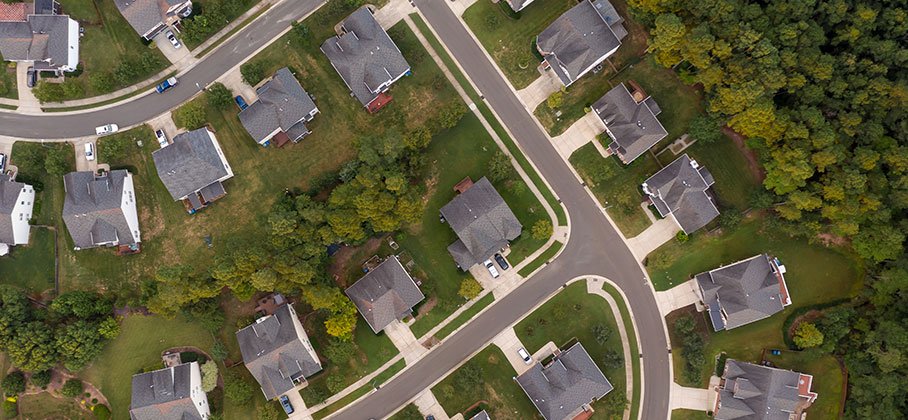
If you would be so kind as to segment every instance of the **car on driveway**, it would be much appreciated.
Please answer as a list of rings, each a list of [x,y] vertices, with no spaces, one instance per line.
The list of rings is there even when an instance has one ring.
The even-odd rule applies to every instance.
[[[91,161],[95,160],[94,159],[94,145],[91,143],[86,143],[84,146],[84,150],[86,158],[86,160]]]
[[[178,84],[178,79],[174,77],[171,77],[156,86],[156,90],[158,93],[162,93],[175,86]]]
[[[38,72],[33,68],[35,67],[29,67],[27,70],[27,87],[32,88],[36,85],[37,81]]]
[[[500,275],[498,271],[495,266],[491,260],[486,260],[483,264],[487,269],[493,278],[498,278]]]
[[[528,365],[532,363],[532,358],[529,353],[524,349],[526,348],[522,348],[518,349],[518,354],[524,362]]]
[[[96,134],[99,136],[111,134],[116,132],[120,129],[119,128],[116,124],[108,124],[96,127]]]
[[[168,140],[164,131],[159,129],[155,131],[155,135],[157,140],[158,141],[161,148],[168,146]]]
[[[294,409],[291,404],[288,397],[286,395],[282,395],[279,400],[281,405],[288,416],[294,412]]]
[[[495,261],[497,262],[503,271],[509,269],[509,265],[502,255],[500,253],[496,253],[494,256]]]
[[[165,35],[175,49],[179,49],[182,45],[171,30],[166,30]]]
[[[235,97],[235,101],[238,106],[241,110],[245,110],[248,106],[248,105],[244,99],[240,94]]]

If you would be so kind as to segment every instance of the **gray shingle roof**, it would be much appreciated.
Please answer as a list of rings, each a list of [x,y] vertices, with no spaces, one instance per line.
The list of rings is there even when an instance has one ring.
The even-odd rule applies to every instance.
[[[271,134],[278,129],[287,133],[291,141],[297,141],[310,132],[304,123],[311,119],[311,112],[317,111],[315,103],[287,67],[278,70],[273,78],[257,89],[258,100],[239,113],[239,119],[248,132],[257,142],[261,143],[269,139]]]
[[[781,291],[780,279],[782,276],[768,254],[761,254],[724,267],[718,268],[695,276],[702,297],[710,312],[711,320],[716,331],[735,328],[765,318],[782,310],[786,303]],[[727,315],[725,320],[721,315],[722,311]]]
[[[124,182],[129,173],[125,170],[115,170],[103,175],[96,175],[89,171],[67,173],[64,177],[65,193],[63,211],[63,219],[76,247],[83,249],[90,248],[109,241],[115,241],[119,244],[135,244],[136,240],[128,225],[126,218],[121,208],[124,191]]]
[[[619,33],[626,33],[617,14],[607,0],[583,0],[559,17],[537,36],[536,44],[539,51],[555,72],[564,85],[570,85],[593,66],[607,57],[610,53],[621,45],[621,39],[611,27],[620,28]]]
[[[135,420],[202,420],[201,415],[190,397],[191,386],[190,381],[192,368],[198,369],[196,361],[150,372],[134,375],[132,379],[132,395],[130,407],[130,419]]]
[[[485,410],[483,410],[478,413],[469,419],[472,420],[490,420],[490,418],[488,414]]]
[[[139,35],[143,36],[160,24],[164,23],[168,16],[168,10],[171,7],[186,2],[186,0],[114,0],[117,7],[123,16]],[[172,11],[169,16],[175,16]]]
[[[799,388],[801,373],[769,367],[728,359],[726,364],[724,385],[719,389],[719,408],[713,418],[721,420],[741,419],[756,420],[789,420],[790,414],[795,412],[809,398],[801,395]]]
[[[364,6],[354,12],[340,23],[345,32],[341,35],[330,38],[321,45],[321,49],[358,100],[365,106],[371,102],[395,80],[410,71],[410,66],[393,41],[375,19],[368,7]]]
[[[508,3],[512,9],[512,10],[516,11],[520,11],[521,10],[534,1],[535,0],[507,0]]]
[[[25,22],[0,22],[0,55],[5,60],[30,61],[48,61],[47,65],[42,67],[50,69],[67,65],[69,61],[69,24],[71,19],[64,15],[29,15]]]
[[[642,188],[651,198],[657,209],[664,218],[671,213],[684,232],[691,233],[703,227],[719,215],[719,211],[706,191],[714,182],[712,177],[706,169],[696,164],[688,155],[684,154],[645,181]]]
[[[278,308],[273,315],[267,316],[240,330],[236,334],[245,365],[259,383],[267,399],[271,400],[294,388],[294,380],[299,381],[321,370],[321,364],[317,358],[313,358],[305,331],[300,326],[298,331],[296,325],[299,321],[295,312],[289,303]]]
[[[13,245],[17,243],[13,227],[13,221],[18,219],[18,215],[13,215],[13,211],[18,201],[23,189],[32,189],[32,186],[23,183],[12,181],[8,175],[4,174],[0,174],[0,243],[9,245]],[[25,238],[26,242],[29,239]]]
[[[557,355],[549,365],[544,367],[539,362],[515,379],[526,393],[546,420],[561,420],[569,417],[584,406],[605,396],[613,387],[579,341],[570,348]]]
[[[465,270],[489,258],[522,233],[522,225],[497,191],[487,178],[483,177],[440,209],[441,214],[460,239],[447,248],[459,266]]]
[[[650,105],[655,103],[650,96],[638,103],[631,94],[623,82],[609,91],[593,105],[593,109],[607,127],[614,139],[609,147],[618,151],[625,163],[630,163],[644,153],[661,140],[667,136],[667,132],[656,116]]]
[[[176,135],[171,145],[157,150],[152,153],[158,175],[174,200],[179,200],[203,189],[212,184],[217,183],[230,174],[226,160],[219,152],[215,144],[216,140],[206,127]]]
[[[396,256],[391,256],[369,272],[345,290],[345,294],[351,299],[374,332],[378,333],[395,321],[411,313],[413,307],[425,298],[423,294],[402,265]]]

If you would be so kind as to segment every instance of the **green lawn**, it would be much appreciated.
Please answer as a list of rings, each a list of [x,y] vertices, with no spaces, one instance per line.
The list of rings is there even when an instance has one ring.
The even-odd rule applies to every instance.
[[[452,333],[458,328],[470,320],[483,309],[493,302],[494,298],[493,294],[489,293],[473,304],[470,308],[466,310],[438,331],[434,336],[440,341]]]
[[[466,411],[477,404],[483,403],[491,418],[498,420],[510,419],[521,420],[542,418],[531,401],[517,383],[513,379],[516,373],[498,346],[490,345],[476,355],[466,363],[432,388],[433,393],[447,414],[464,413],[467,418]],[[458,380],[466,370],[480,369],[482,383],[476,384],[470,381]]]
[[[24,246],[16,246],[11,248],[10,255],[0,258],[0,283],[13,285],[25,289],[31,293],[41,293],[53,289],[54,285],[54,232],[44,228],[32,227],[29,244]]]
[[[370,384],[365,385],[354,391],[330,405],[313,414],[313,418],[317,420],[328,416],[355,401],[372,390],[375,386],[379,386],[391,378],[405,367],[405,361],[402,359],[374,377]]]
[[[682,409],[676,409],[671,411],[671,420],[702,420],[711,418],[705,411],[701,411]]]
[[[615,157],[603,158],[592,142],[575,151],[570,158],[571,163],[590,188],[602,206],[604,206],[625,237],[633,237],[644,231],[651,223],[640,204],[644,198],[640,185],[649,177],[660,169],[658,162],[649,153],[642,155],[629,165],[624,165]]]
[[[639,348],[636,340],[635,327],[630,314],[627,304],[618,289],[610,284],[604,283],[603,288],[618,304],[623,323],[628,336],[629,344],[629,353],[632,355],[640,355]],[[630,414],[630,419],[636,419],[640,408],[642,388],[640,358],[633,357],[632,370],[632,384],[638,384],[633,386],[633,392],[631,397]]]
[[[534,260],[528,264],[519,271],[519,274],[524,277],[528,276],[533,273],[536,269],[540,267],[557,254],[557,253],[563,246],[563,242],[555,241],[543,252]]]
[[[24,395],[19,400],[19,413],[21,418],[35,420],[68,419],[67,420],[93,419],[96,417],[86,408],[82,408],[78,402],[74,399],[54,396],[48,393],[40,393],[42,394]]]
[[[18,94],[16,74],[16,66],[10,62],[0,62],[1,67],[0,68],[0,97],[12,99],[18,99]]]
[[[615,317],[606,300],[599,296],[587,293],[587,281],[578,281],[565,288],[517,324],[514,329],[527,351],[533,354],[550,341],[564,350],[578,340],[598,365],[614,388],[605,398],[593,404],[597,411],[602,410],[602,414],[609,414],[606,405],[608,398],[625,397],[626,373],[624,364],[615,369],[606,369],[602,367],[602,359],[607,351],[614,351],[623,355],[623,347]],[[603,325],[611,331],[611,336],[602,344],[597,343],[593,329],[598,325]]]
[[[423,420],[424,418],[415,405],[416,404],[411,403],[402,409],[392,416],[387,419],[389,420]]]
[[[766,359],[772,362],[778,367],[814,375],[811,391],[818,393],[818,398],[807,411],[809,418],[831,419],[839,417],[843,393],[844,375],[838,362],[834,356],[828,355],[814,356],[807,352],[783,351],[779,357],[767,354]]]
[[[198,16],[205,16],[206,6],[216,3],[226,4],[229,3],[239,7],[220,7],[221,12],[224,16],[225,20],[212,21],[209,17],[207,20],[212,22],[209,27],[210,29],[205,37],[199,41],[182,38],[182,40],[186,47],[192,50],[242,15],[258,2],[255,0],[235,0],[231,1],[217,0],[197,0],[193,2],[193,15],[188,19],[194,19]]]

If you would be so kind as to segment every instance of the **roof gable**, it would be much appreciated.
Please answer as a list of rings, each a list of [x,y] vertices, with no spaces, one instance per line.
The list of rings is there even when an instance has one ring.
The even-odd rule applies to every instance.
[[[206,127],[176,135],[171,145],[157,150],[152,153],[158,175],[174,200],[179,200],[186,196],[199,191],[229,175],[226,159],[218,150],[215,137]]]
[[[606,57],[612,51],[619,47],[621,43],[620,39],[612,29],[613,25],[621,26],[620,22],[608,23],[599,10],[611,8],[607,0],[583,0],[552,22],[537,38],[537,47],[565,85],[569,85],[584,74],[592,66]],[[621,33],[626,33],[622,27]]]
[[[782,310],[785,305],[781,291],[778,270],[767,254],[761,254],[756,256],[716,269],[695,277],[699,285],[704,302],[712,310],[722,310],[728,316],[725,325],[715,326],[717,330],[733,328],[765,318]]]
[[[498,192],[487,178],[483,177],[440,209],[440,213],[458,236],[460,244],[456,242],[449,247],[449,251],[458,259],[466,256],[457,257],[465,249],[472,257],[472,263],[465,259],[463,264],[459,263],[464,269],[487,259],[522,233],[522,225]]]
[[[126,179],[131,176],[127,170],[115,170],[102,175],[96,175],[90,171],[72,172],[64,176],[65,193],[63,211],[63,219],[77,248],[89,248],[106,241],[100,239],[107,239],[113,236],[114,232],[120,243],[135,243],[136,241],[129,227],[122,209]],[[93,237],[101,234],[101,238]]]
[[[307,132],[304,121],[317,108],[314,102],[287,67],[278,70],[272,78],[256,90],[258,100],[239,113],[240,121],[252,137],[258,142],[263,142],[276,130],[280,129],[286,133],[295,133],[290,139],[295,141]]]
[[[719,408],[715,414],[715,418],[722,420],[747,418],[748,419],[788,419],[790,414],[795,412],[798,407],[806,398],[799,395],[799,382],[801,373],[727,359],[724,384],[719,390]]]
[[[517,381],[540,412],[548,420],[561,420],[574,413],[585,405],[601,398],[614,388],[593,361],[580,342],[554,357],[553,361],[545,367],[537,363],[524,373],[517,377]]]
[[[132,379],[132,394],[130,408],[130,417],[135,420],[175,420],[196,419],[201,420],[201,415],[191,399],[191,376],[193,370],[199,371],[197,362],[192,362],[150,372],[134,375]]]
[[[701,228],[718,216],[719,212],[712,200],[706,192],[713,182],[712,176],[705,168],[700,166],[686,154],[684,154],[649,178],[643,184],[644,191],[650,196],[663,217],[672,214],[677,222],[686,233],[691,233]]]
[[[621,153],[625,163],[629,163],[644,153],[661,140],[667,136],[667,132],[649,105],[655,103],[650,96],[639,102],[635,100],[623,82],[609,91],[593,105],[593,109],[615,138],[611,147],[618,149]]]
[[[396,256],[392,256],[367,273],[352,285],[345,290],[345,294],[351,299],[374,332],[379,332],[396,320],[409,313],[416,304],[422,301],[425,297]]]

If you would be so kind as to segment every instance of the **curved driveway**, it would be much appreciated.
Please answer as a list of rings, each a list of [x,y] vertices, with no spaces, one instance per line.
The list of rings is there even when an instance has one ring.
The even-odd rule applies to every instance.
[[[645,281],[645,275],[624,242],[574,175],[484,53],[443,0],[416,0],[417,6],[498,115],[565,205],[569,214],[572,228],[570,238],[559,257],[491,307],[394,379],[369,396],[332,417],[338,419],[364,419],[385,417],[426,388],[470,355],[484,347],[491,339],[561,287],[570,279],[580,276],[595,274],[609,278],[622,289],[633,312],[640,341],[644,379],[644,398],[641,402],[641,419],[666,419],[668,412],[670,383],[668,345],[661,316],[651,289]]]
[[[294,21],[307,15],[323,4],[324,0],[283,0],[256,20],[245,27],[235,36],[221,45],[189,71],[180,76],[180,84],[164,94],[148,94],[139,98],[132,98],[128,102],[101,110],[72,114],[48,113],[41,115],[23,115],[8,111],[0,111],[0,134],[16,137],[35,139],[49,139],[72,138],[95,135],[95,127],[109,123],[115,123],[122,127],[126,127],[142,123],[173,109],[189,99],[199,91],[197,85],[206,86],[246,59],[251,57],[255,51],[271,42]]]

